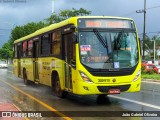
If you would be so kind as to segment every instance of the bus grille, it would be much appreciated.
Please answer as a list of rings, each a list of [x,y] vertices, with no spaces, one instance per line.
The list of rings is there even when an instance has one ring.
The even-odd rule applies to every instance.
[[[121,92],[126,91],[130,88],[131,85],[129,83],[128,85],[124,85],[116,86],[97,86],[98,90],[101,92],[107,92],[111,89],[120,89]]]

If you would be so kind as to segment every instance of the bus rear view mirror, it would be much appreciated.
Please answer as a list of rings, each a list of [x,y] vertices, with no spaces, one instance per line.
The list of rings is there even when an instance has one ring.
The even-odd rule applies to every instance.
[[[138,38],[140,47],[140,53],[142,56],[142,49],[141,46],[142,48],[142,43],[140,42],[142,42],[140,38]]]

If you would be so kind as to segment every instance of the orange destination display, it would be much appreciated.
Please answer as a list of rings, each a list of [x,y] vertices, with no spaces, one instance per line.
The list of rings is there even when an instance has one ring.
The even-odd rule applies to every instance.
[[[135,28],[134,25],[133,21],[131,20],[115,19],[79,19],[79,27],[82,28],[126,28],[133,29]]]

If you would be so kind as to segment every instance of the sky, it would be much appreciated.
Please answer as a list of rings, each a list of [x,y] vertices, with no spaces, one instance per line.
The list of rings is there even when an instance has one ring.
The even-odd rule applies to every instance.
[[[10,34],[11,29],[12,29],[16,26],[23,25],[29,22],[37,22],[43,20],[51,15],[52,11],[52,0],[0,0],[0,47],[6,42],[9,40]],[[93,12],[90,14],[96,16],[94,15],[116,16],[133,18],[137,26],[138,31],[139,33],[139,37],[142,37],[143,29],[143,13],[136,13],[136,10],[143,10],[144,8],[144,0],[54,0],[54,13],[59,13],[61,9],[62,10],[74,8],[76,9],[83,8]],[[147,7],[146,16],[146,31],[147,35],[151,36],[160,34],[160,0],[146,0],[146,9]]]

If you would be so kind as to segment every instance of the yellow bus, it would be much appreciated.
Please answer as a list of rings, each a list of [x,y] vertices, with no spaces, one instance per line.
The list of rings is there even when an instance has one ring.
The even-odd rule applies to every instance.
[[[138,37],[138,33],[135,24],[133,20],[129,18],[116,17],[104,16],[83,16],[79,17],[73,17],[63,21],[59,23],[53,24],[47,27],[41,29],[31,34],[19,39],[14,41],[14,74],[18,77],[23,78],[25,84],[27,84],[31,81],[41,84],[47,85],[52,87],[55,94],[60,97],[66,97],[68,92],[80,95],[86,95],[95,94],[100,96],[110,94],[119,94],[122,92],[135,92],[140,91],[141,81],[141,62],[140,43]]]

